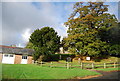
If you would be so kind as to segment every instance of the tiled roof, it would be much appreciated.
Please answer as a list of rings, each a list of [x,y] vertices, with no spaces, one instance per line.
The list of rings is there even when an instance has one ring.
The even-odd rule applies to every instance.
[[[0,45],[0,47],[9,48],[19,48],[21,47],[16,47],[8,46]]]
[[[8,46],[0,45],[0,52],[4,53],[17,54],[25,54],[32,55],[34,51],[35,50],[23,48],[18,47],[14,47]]]

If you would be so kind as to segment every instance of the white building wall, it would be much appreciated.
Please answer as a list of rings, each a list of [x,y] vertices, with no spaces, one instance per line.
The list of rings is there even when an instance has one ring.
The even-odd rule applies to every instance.
[[[10,64],[14,64],[15,56],[14,54],[3,54],[2,63]]]

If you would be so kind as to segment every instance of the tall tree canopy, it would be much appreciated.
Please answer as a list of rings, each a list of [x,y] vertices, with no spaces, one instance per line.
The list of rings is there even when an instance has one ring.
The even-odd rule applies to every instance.
[[[108,53],[109,49],[109,45],[110,41],[112,41],[110,37],[108,37],[109,32],[112,28],[116,27],[116,25],[118,22],[115,16],[105,12],[109,11],[108,10],[108,5],[104,5],[104,3],[102,2],[90,2],[86,3],[82,2],[77,2],[74,6],[74,10],[70,17],[69,17],[67,22],[65,22],[65,24],[68,28],[69,26],[67,33],[68,33],[68,37],[66,38],[64,38],[64,47],[68,47],[68,50],[71,52],[82,55],[85,55],[99,57],[102,55],[106,55]]]
[[[31,42],[27,44],[30,44],[26,47],[32,46],[33,47],[35,51],[34,58],[36,61],[41,55],[45,55],[54,54],[54,53],[59,51],[59,48],[60,44],[59,46],[60,42],[60,36],[57,35],[57,31],[56,33],[55,30],[53,28],[47,27],[43,27],[45,28],[35,30],[31,35],[29,41]]]

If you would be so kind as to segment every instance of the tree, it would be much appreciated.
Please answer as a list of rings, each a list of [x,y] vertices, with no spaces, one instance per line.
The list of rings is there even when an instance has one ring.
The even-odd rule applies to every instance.
[[[65,42],[64,47],[68,47],[68,50],[73,53],[78,54],[82,55],[81,56],[85,55],[89,56],[100,57],[101,55],[105,55],[108,54],[109,49],[109,45],[108,42],[110,42],[106,39],[107,37],[107,33],[106,33],[109,29],[114,28],[118,21],[117,20],[115,16],[105,12],[108,11],[108,5],[104,5],[104,3],[102,2],[91,2],[85,3],[81,2],[77,2],[74,6],[74,10],[70,17],[69,17],[67,22],[65,22],[65,24],[68,28],[69,26],[67,33],[68,33],[68,37],[63,39]]]
[[[120,45],[118,44],[114,44],[110,46],[109,50],[109,54],[113,56],[117,56],[120,57],[120,52],[119,48],[120,50]]]
[[[28,42],[25,48],[32,49],[36,48],[35,47],[31,42]]]
[[[120,30],[120,21],[118,24],[117,23],[115,27],[110,29],[107,33],[108,33],[108,37],[107,40],[109,40],[110,47],[109,48],[109,54],[111,55],[120,57],[120,49],[119,51],[120,47],[120,32],[119,34]]]
[[[35,52],[34,56],[34,60],[38,60],[40,58],[44,57],[45,55],[54,54],[54,53],[59,51],[59,48],[60,44],[59,46],[60,42],[60,36],[57,35],[57,31],[56,33],[55,30],[53,28],[47,27],[43,27],[45,28],[38,29],[33,32],[30,37],[29,42],[30,40],[29,46],[31,42],[32,43],[34,47]]]

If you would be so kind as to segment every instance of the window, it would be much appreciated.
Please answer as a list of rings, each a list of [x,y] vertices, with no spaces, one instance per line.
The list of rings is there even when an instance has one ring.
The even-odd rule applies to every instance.
[[[4,57],[13,57],[13,54],[5,54]]]
[[[8,57],[8,54],[5,54],[4,57]]]
[[[27,59],[27,56],[22,56],[22,59]]]
[[[10,57],[13,57],[13,55],[10,55]]]

